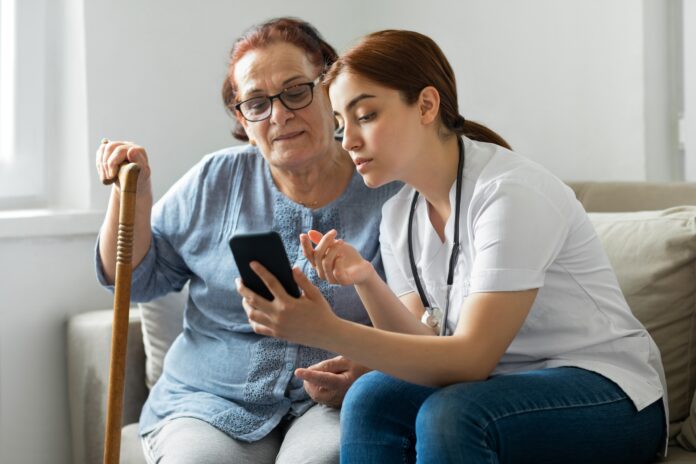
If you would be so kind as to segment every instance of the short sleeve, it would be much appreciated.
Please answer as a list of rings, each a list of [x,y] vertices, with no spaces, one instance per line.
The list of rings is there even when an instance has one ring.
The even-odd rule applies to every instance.
[[[405,274],[403,268],[399,265],[399,261],[394,254],[392,245],[395,241],[394,237],[396,234],[394,228],[397,226],[387,219],[392,216],[383,214],[383,219],[380,225],[380,250],[384,266],[384,269],[387,283],[396,296],[400,297],[416,290]]]
[[[566,197],[559,189],[558,195],[538,189],[523,182],[504,179],[493,182],[472,199],[471,228],[475,253],[469,285],[470,292],[517,291],[543,287],[546,271],[558,255],[568,234],[567,214],[563,215],[561,199]]]

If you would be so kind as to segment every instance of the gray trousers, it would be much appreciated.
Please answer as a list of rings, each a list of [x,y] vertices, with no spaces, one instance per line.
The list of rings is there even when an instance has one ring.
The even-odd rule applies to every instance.
[[[267,436],[256,442],[249,443],[235,440],[202,420],[190,418],[180,418],[171,420],[158,429],[142,437],[142,446],[147,464],[266,464],[338,464],[340,435],[339,411],[322,405],[314,405],[302,416],[281,424]]]

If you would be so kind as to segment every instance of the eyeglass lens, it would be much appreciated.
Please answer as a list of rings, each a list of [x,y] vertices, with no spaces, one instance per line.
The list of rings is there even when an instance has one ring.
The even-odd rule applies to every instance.
[[[241,103],[239,108],[243,116],[249,120],[262,120],[270,116],[272,109],[272,99],[278,97],[285,107],[291,110],[296,110],[301,109],[307,106],[312,102],[313,94],[313,85],[310,83],[293,86],[285,90],[276,96],[271,97],[267,96],[252,98]]]

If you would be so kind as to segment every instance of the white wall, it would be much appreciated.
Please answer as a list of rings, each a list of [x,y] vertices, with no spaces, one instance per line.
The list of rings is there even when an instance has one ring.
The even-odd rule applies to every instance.
[[[574,0],[570,1],[542,0],[525,1],[503,0],[449,2],[431,1],[415,15],[413,10],[401,8],[398,0],[374,2],[379,10],[367,17],[367,30],[390,27],[409,28],[428,34],[438,42],[450,60],[457,76],[461,112],[465,117],[482,122],[503,135],[515,149],[544,165],[564,180],[669,180],[668,175],[652,176],[656,165],[662,173],[670,162],[664,151],[672,148],[661,139],[654,141],[653,133],[660,128],[649,126],[652,144],[649,151],[646,139],[646,120],[652,114],[646,108],[646,97],[664,95],[669,84],[662,75],[647,81],[645,74],[646,58],[661,58],[659,52],[647,53],[665,46],[663,19],[644,12],[663,8],[653,0],[640,3],[633,0]],[[647,172],[648,153],[653,153],[653,171]],[[644,44],[644,34],[650,30],[652,43]]]
[[[110,297],[96,285],[92,262],[94,235],[89,236],[51,237],[36,239],[9,239],[0,241],[0,260],[3,268],[0,272],[0,370],[0,462],[24,464],[44,463],[69,464],[70,460],[70,440],[68,419],[65,350],[65,324],[70,315],[96,308],[109,308]]]
[[[223,1],[185,2],[124,0],[117,2],[99,0],[86,2],[87,30],[87,75],[90,154],[103,137],[132,140],[146,147],[152,159],[154,192],[159,196],[204,154],[237,142],[229,135],[232,126],[222,104],[220,94],[230,46],[242,30],[254,23],[272,16],[295,15],[312,22],[337,47],[344,45],[356,34],[353,25],[361,21],[359,11],[367,2],[333,2],[331,7],[319,7],[318,3],[310,0],[296,1],[247,2],[242,8],[238,2]],[[97,204],[106,203],[106,191],[100,187]]]
[[[644,40],[647,19],[640,4],[630,0],[528,0],[487,0],[410,2],[396,1],[279,1],[254,2],[135,0],[62,0],[49,3],[50,68],[49,111],[46,136],[57,181],[53,186],[55,205],[104,210],[108,190],[93,180],[93,153],[102,137],[130,139],[147,147],[153,168],[154,190],[157,197],[204,154],[232,143],[229,120],[223,109],[219,95],[229,46],[242,29],[269,16],[298,15],[313,23],[341,50],[362,34],[383,27],[412,28],[433,36],[447,53],[457,73],[463,115],[489,125],[507,138],[512,145],[565,179],[636,180],[649,179],[646,134],[646,56]],[[92,261],[94,234],[0,239],[0,463],[70,463],[64,351],[64,323],[71,314],[110,306],[110,298],[95,282]],[[663,166],[670,162],[658,156],[655,162]],[[657,78],[656,91],[667,85]]]

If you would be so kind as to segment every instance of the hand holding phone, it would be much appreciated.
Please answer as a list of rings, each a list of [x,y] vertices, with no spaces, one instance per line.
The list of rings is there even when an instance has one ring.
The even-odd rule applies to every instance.
[[[276,277],[289,295],[299,298],[301,293],[292,275],[292,270],[280,236],[276,231],[260,233],[240,234],[231,237],[229,244],[244,285],[259,295],[269,300],[274,300],[273,295],[260,278],[249,266],[250,261],[257,261]]]

